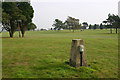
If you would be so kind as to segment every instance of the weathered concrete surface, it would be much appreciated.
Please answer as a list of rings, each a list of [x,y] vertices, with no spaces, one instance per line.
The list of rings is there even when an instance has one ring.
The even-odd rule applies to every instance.
[[[80,39],[76,39],[72,40],[72,43],[70,55],[70,65],[74,67],[87,66],[85,59],[85,52],[84,45],[84,41]],[[81,50],[82,50],[82,51],[81,52]]]

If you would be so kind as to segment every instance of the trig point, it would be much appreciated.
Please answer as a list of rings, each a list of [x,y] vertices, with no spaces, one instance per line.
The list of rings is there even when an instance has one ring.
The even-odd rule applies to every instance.
[[[70,55],[70,65],[74,67],[87,66],[85,59],[84,55],[85,57],[85,54],[84,41],[80,39],[75,39],[71,41],[73,42],[72,43]]]

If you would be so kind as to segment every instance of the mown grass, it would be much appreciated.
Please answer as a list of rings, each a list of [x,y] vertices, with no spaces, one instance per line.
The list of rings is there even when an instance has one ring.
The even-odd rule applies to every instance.
[[[4,32],[3,35],[2,41],[3,51],[3,78],[117,78],[118,76],[118,35],[116,34],[109,34],[109,30],[87,30],[80,32],[82,31],[75,31],[74,33],[71,31],[63,30],[65,31],[30,31],[26,32],[25,37],[26,38],[18,38],[18,34],[17,32],[15,33],[14,38],[6,38],[9,37],[8,33]],[[72,38],[73,39],[82,39],[85,41],[86,53],[86,57],[87,63],[90,67],[84,67],[76,68],[69,66],[70,51]]]

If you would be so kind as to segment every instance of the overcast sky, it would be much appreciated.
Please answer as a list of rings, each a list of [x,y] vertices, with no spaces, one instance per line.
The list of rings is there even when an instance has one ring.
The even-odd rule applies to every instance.
[[[80,20],[80,23],[87,22],[89,23],[87,24],[98,24],[102,22],[102,21],[106,19],[109,13],[114,14],[118,14],[118,1],[120,0],[31,0],[31,5],[33,6],[35,13],[34,11],[34,15],[33,22],[35,23],[39,29],[42,28],[51,28],[54,20],[57,19],[61,19],[59,20],[65,21],[69,15],[70,16],[76,18]]]

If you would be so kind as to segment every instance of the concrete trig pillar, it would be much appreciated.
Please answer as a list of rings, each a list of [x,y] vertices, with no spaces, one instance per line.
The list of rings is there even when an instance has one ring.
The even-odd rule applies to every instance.
[[[70,65],[74,67],[87,66],[85,59],[84,55],[85,57],[85,54],[84,41],[80,39],[75,39],[71,41],[73,42],[72,43],[70,55]]]

